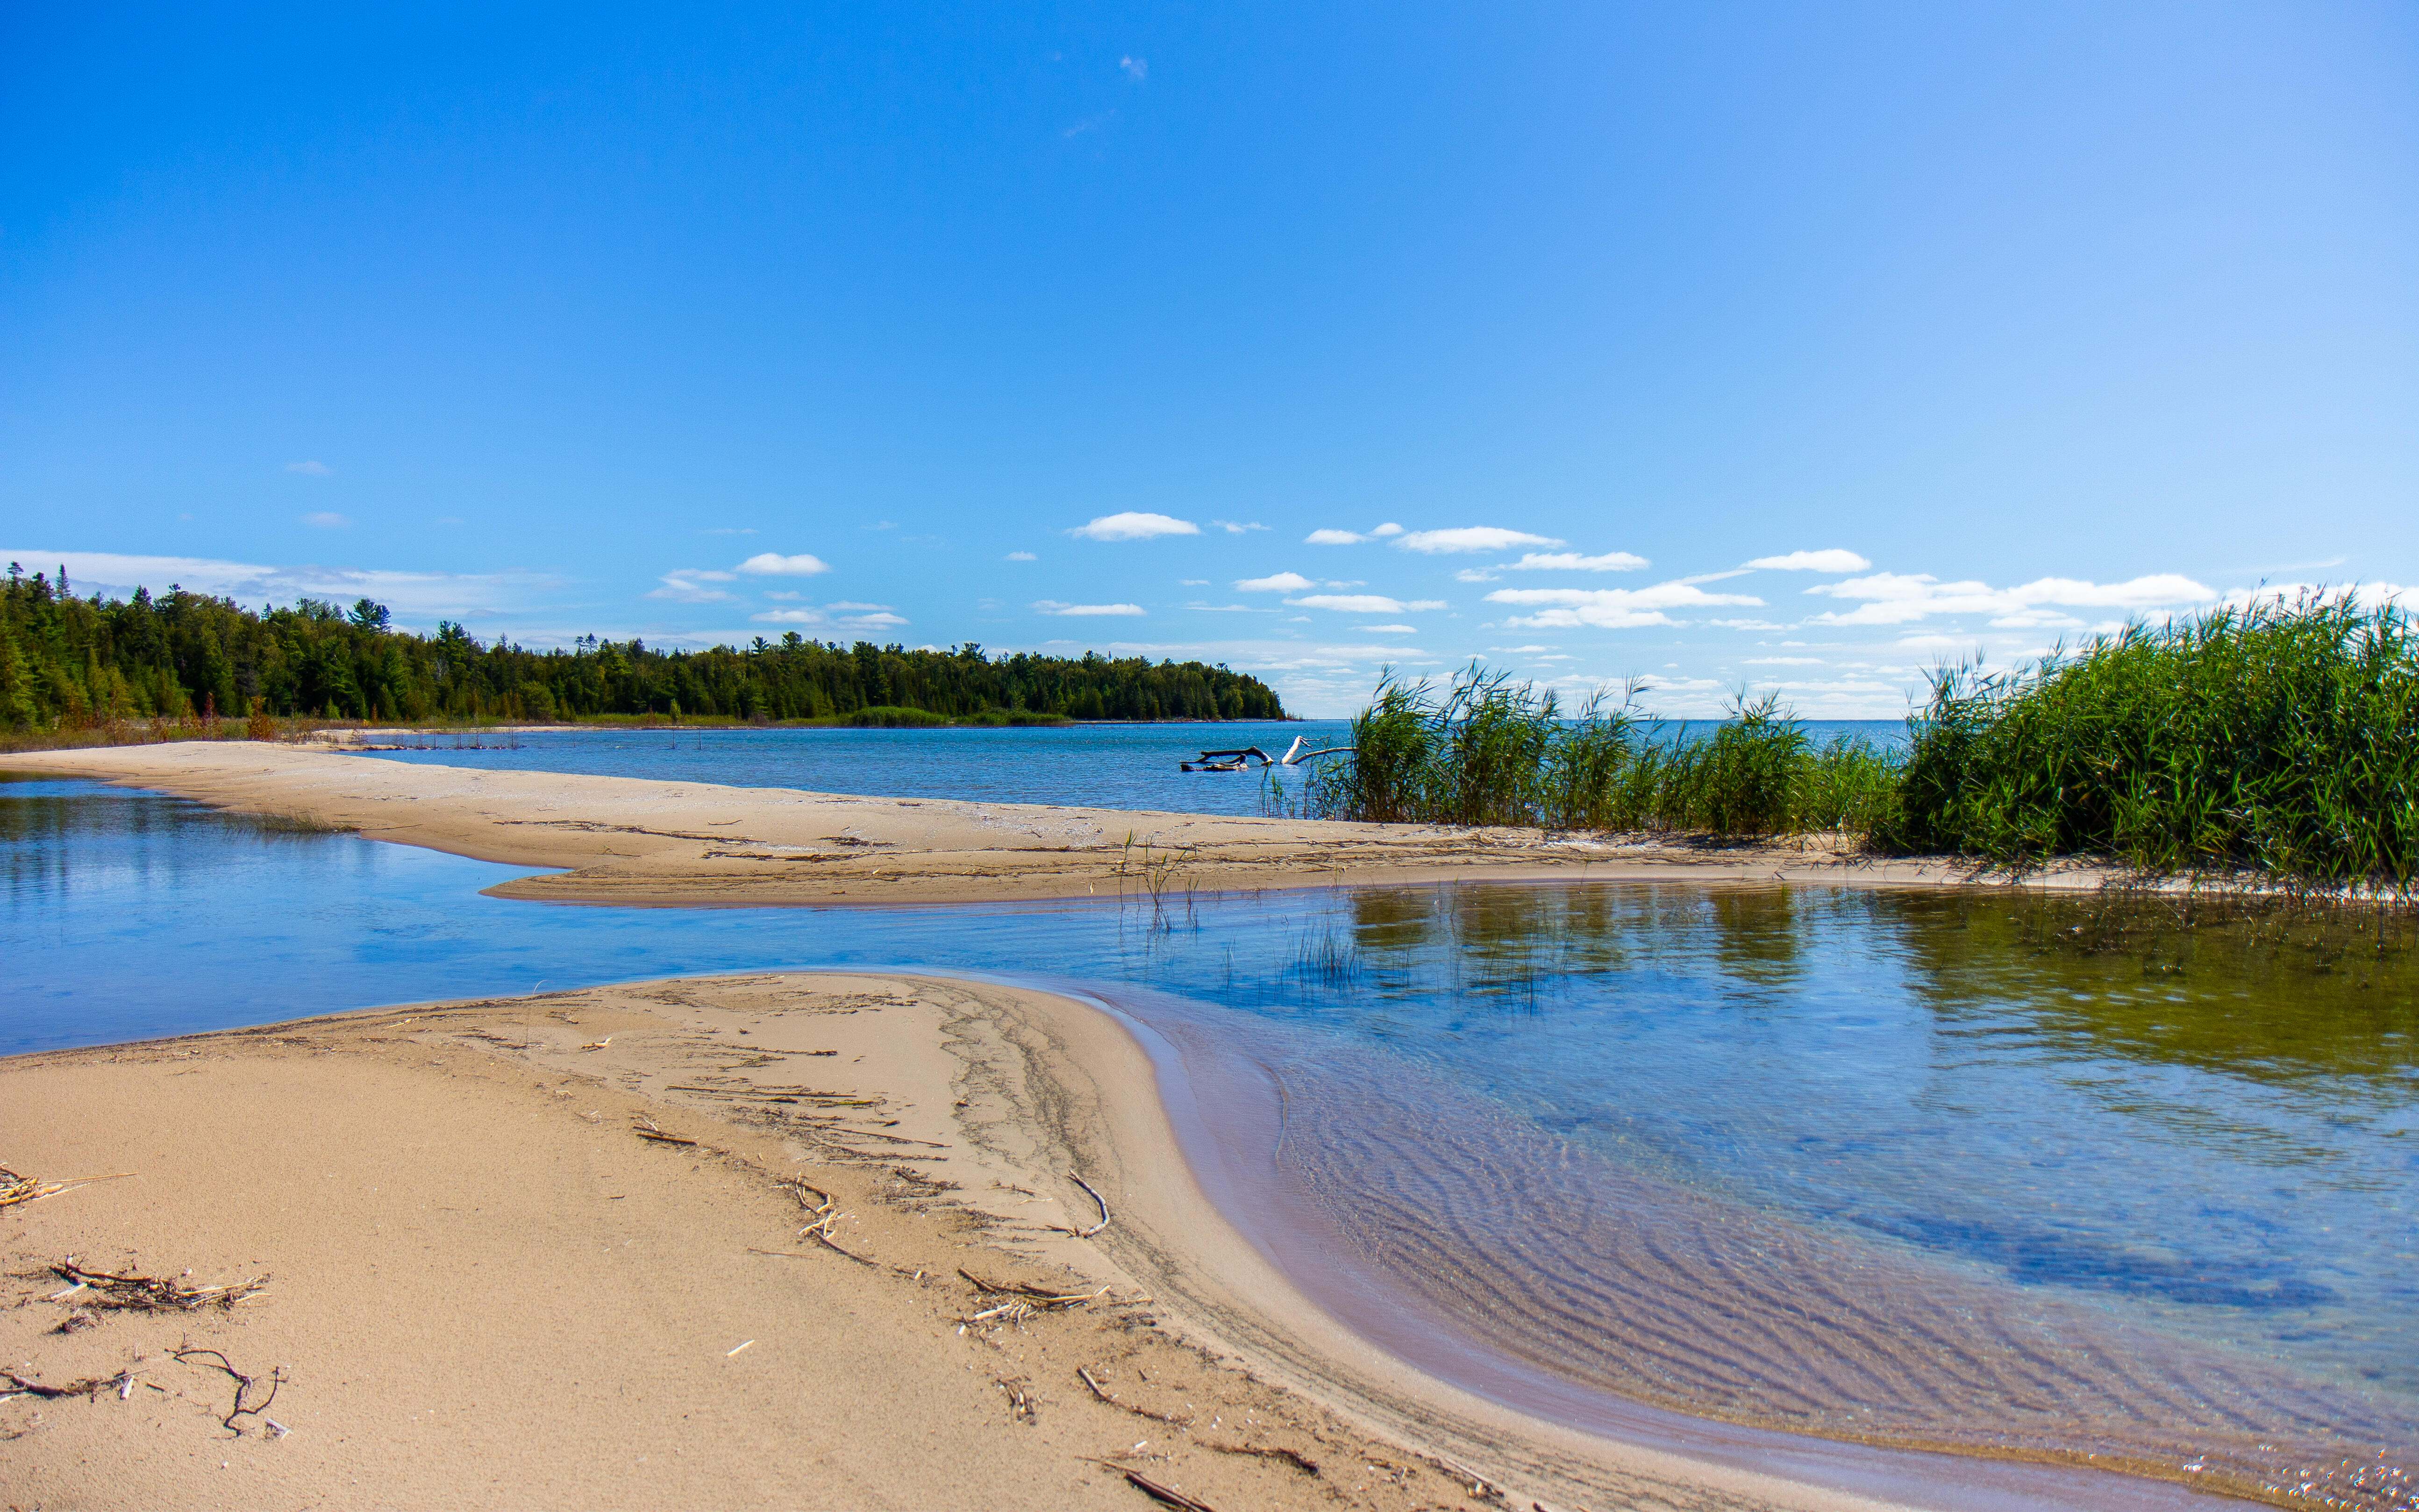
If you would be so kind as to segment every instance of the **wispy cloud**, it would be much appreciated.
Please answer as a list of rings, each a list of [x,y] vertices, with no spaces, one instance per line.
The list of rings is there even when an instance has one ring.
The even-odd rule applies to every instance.
[[[1558,539],[1502,527],[1476,526],[1412,532],[1402,535],[1396,544],[1403,548],[1426,554],[1452,554],[1503,551],[1517,548],[1540,547],[1558,547],[1565,543]]]
[[[1147,80],[1148,69],[1148,60],[1137,56],[1126,55],[1119,58],[1118,68],[1132,83],[1141,84]]]
[[[456,574],[309,565],[274,566],[214,559],[35,549],[0,551],[0,560],[21,561],[31,567],[66,566],[73,590],[128,596],[139,586],[161,595],[176,585],[192,592],[251,603],[287,604],[305,596],[346,603],[363,595],[383,602],[407,621],[516,611],[532,593],[557,584],[550,576],[517,570],[483,574]]]
[[[1304,591],[1317,586],[1312,579],[1291,571],[1284,571],[1265,577],[1236,580],[1234,586],[1238,591],[1250,593],[1271,592],[1288,593]]]
[[[702,529],[700,533],[716,536],[737,536],[753,535],[759,532],[753,528],[729,527]]]
[[[1306,544],[1322,545],[1352,545],[1377,539],[1383,539],[1403,535],[1404,528],[1397,523],[1386,522],[1366,532],[1330,528],[1316,529],[1305,537]]]
[[[353,523],[349,517],[340,513],[321,511],[307,513],[299,517],[301,523],[319,529],[336,529],[347,527]]]
[[[1380,624],[1357,626],[1363,633],[1375,634],[1417,634],[1416,627],[1409,625],[1392,624]]]
[[[1199,535],[1200,528],[1194,523],[1158,513],[1128,511],[1096,517],[1082,526],[1073,528],[1066,533],[1076,537],[1107,542],[1135,541],[1160,537]]]
[[[1838,625],[1898,625],[1947,614],[1983,614],[2001,628],[2081,627],[2084,622],[2061,610],[2077,608],[2132,609],[2184,607],[2213,602],[2219,595],[2202,584],[2178,574],[2155,574],[2106,584],[2079,579],[2048,577],[2011,588],[1997,589],[1979,580],[1942,581],[1932,575],[1882,573],[1809,588],[1807,593],[1859,601],[1854,609],[1818,614],[1816,622]]]
[[[820,608],[807,607],[768,610],[749,616],[754,623],[814,626],[858,632],[893,628],[912,623],[885,605],[835,600]]]
[[[1239,522],[1214,519],[1210,522],[1214,527],[1231,534],[1242,534],[1252,532],[1263,532],[1269,529],[1266,525],[1256,522]]]
[[[1039,559],[1034,552],[1019,550],[1007,553],[1004,560],[1010,562],[1026,563],[1034,562]]]
[[[331,474],[332,471],[327,464],[317,460],[301,460],[286,463],[285,471],[291,473],[314,476],[327,476]]]
[[[1799,550],[1781,555],[1759,557],[1745,563],[1749,569],[1804,571],[1829,574],[1863,572],[1872,566],[1869,560],[1855,552],[1840,548]]]
[[[737,565],[739,572],[756,576],[809,576],[820,574],[829,570],[827,563],[810,553],[785,554],[767,552],[751,556]]]
[[[1762,607],[1762,599],[1748,595],[1707,593],[1694,582],[1673,580],[1637,590],[1532,589],[1498,590],[1487,594],[1487,601],[1522,607],[1539,607],[1535,614],[1509,619],[1508,625],[1542,628],[1586,626],[1615,629],[1675,625],[1664,610],[1676,608],[1732,606]]]
[[[1527,553],[1508,566],[1513,570],[1547,570],[1609,572],[1639,570],[1650,565],[1648,559],[1627,552],[1614,551],[1596,555],[1584,555],[1573,552],[1545,553]]]
[[[1041,600],[1032,605],[1035,610],[1042,614],[1065,617],[1139,617],[1147,612],[1139,606],[1132,603],[1081,604],[1064,603],[1053,600]]]
[[[645,594],[649,598],[688,603],[706,603],[731,600],[733,594],[711,585],[733,581],[734,575],[728,572],[701,569],[676,569],[660,577],[659,586]]]
[[[1284,600],[1288,607],[1315,609],[1347,613],[1389,615],[1441,609],[1447,607],[1443,601],[1432,600],[1401,601],[1389,596],[1374,594],[1310,594]]]

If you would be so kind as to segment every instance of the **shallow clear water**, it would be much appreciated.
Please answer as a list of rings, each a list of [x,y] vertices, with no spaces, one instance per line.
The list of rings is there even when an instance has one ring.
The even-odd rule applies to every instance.
[[[1259,814],[1263,783],[1261,773],[1182,773],[1179,764],[1208,749],[1256,747],[1280,756],[1298,735],[1307,750],[1349,743],[1346,720],[1076,725],[1060,727],[896,730],[837,728],[730,729],[609,729],[394,735],[399,749],[368,752],[379,758],[427,764],[791,788],[821,792],[1226,814]],[[1822,721],[1805,725],[1817,742],[1842,735],[1886,748],[1904,743],[1902,721]],[[1686,736],[1717,728],[1703,722],[1672,731]],[[1274,772],[1279,781],[1299,781],[1299,768]]]
[[[95,1043],[394,1002],[777,965],[926,965],[1083,982],[1102,991],[1175,1044],[1188,1072],[1225,1088],[1217,1157],[1252,1201],[1244,1224],[1319,1300],[1417,1361],[1514,1403],[1588,1423],[1593,1392],[1752,1423],[1882,1442],[2121,1458],[2365,1504],[2407,1506],[2419,1433],[2419,971],[2402,924],[2385,941],[2207,927],[2187,933],[2083,903],[2027,904],[1998,895],[1628,885],[1420,888],[1221,898],[1155,918],[1148,903],[950,909],[717,910],[570,908],[478,896],[516,870],[346,836],[280,834],[174,799],[74,783],[0,783],[0,1051]]]

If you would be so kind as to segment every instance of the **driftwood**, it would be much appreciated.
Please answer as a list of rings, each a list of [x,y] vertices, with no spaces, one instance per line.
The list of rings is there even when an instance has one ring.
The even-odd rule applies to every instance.
[[[63,1386],[51,1386],[28,1380],[11,1371],[0,1370],[0,1382],[5,1382],[5,1390],[0,1390],[0,1402],[22,1395],[50,1400],[77,1396],[95,1397],[103,1389],[116,1389],[123,1398],[132,1381],[131,1373],[123,1371],[115,1377],[84,1379]]]
[[[279,1387],[286,1380],[282,1366],[275,1367],[268,1379],[268,1391],[257,1402],[247,1406],[247,1396],[258,1382],[258,1379],[237,1370],[225,1355],[215,1349],[188,1348],[173,1351],[173,1357],[181,1362],[218,1370],[236,1383],[232,1410],[221,1419],[223,1427],[239,1435],[242,1431],[236,1419],[245,1416],[261,1416],[272,1402]],[[263,1416],[261,1421],[281,1438],[286,1431],[283,1426]]]
[[[55,1303],[77,1297],[77,1305],[97,1311],[188,1312],[213,1305],[228,1310],[262,1290],[270,1278],[265,1275],[223,1286],[188,1287],[174,1279],[91,1271],[75,1264],[71,1258],[48,1266],[49,1273],[72,1284],[69,1288],[47,1299]]]
[[[1152,1480],[1136,1471],[1120,1467],[1125,1480],[1155,1500],[1186,1512],[1216,1512],[1209,1504]]]
[[[47,1181],[25,1176],[5,1167],[0,1167],[0,1209],[39,1200],[71,1191],[93,1182],[129,1178],[133,1173],[116,1173],[98,1177],[68,1179],[56,1181]]]
[[[1069,1232],[1079,1238],[1088,1239],[1097,1235],[1108,1227],[1111,1216],[1109,1205],[1102,1195],[1080,1176],[1070,1172],[1070,1177],[1090,1196],[1099,1206],[1101,1213],[1100,1222],[1086,1228],[1069,1228]]]
[[[1297,736],[1283,756],[1271,757],[1257,747],[1203,750],[1194,761],[1179,763],[1179,770],[1186,772],[1231,772],[1250,770],[1255,758],[1260,766],[1295,765],[1319,756],[1352,753],[1354,747],[1345,746],[1303,751],[1304,737]]]

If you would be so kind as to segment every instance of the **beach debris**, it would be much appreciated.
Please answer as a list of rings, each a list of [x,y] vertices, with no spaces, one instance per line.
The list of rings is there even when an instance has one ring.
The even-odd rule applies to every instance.
[[[1084,1366],[1077,1366],[1076,1374],[1098,1399],[1138,1416],[1181,1427],[1190,1427],[1192,1419],[1161,1412],[1124,1402],[1108,1390]]]
[[[1117,1467],[1127,1481],[1151,1498],[1167,1505],[1179,1508],[1183,1512],[1216,1512],[1210,1504],[1152,1480],[1134,1470]]]
[[[1504,1490],[1472,1470],[1441,1455],[1423,1455],[1431,1464],[1453,1479],[1469,1484],[1471,1498],[1483,1501],[1507,1501]]]
[[[601,1051],[610,1046],[613,1037],[609,1035],[603,1039],[580,1044],[578,1049],[584,1052]]]
[[[789,1190],[812,1221],[799,1230],[799,1238],[813,1237],[823,1247],[859,1264],[879,1269],[879,1262],[853,1252],[840,1245],[830,1232],[832,1225],[848,1214],[837,1211],[835,1199],[827,1193],[806,1182],[801,1176],[779,1183]],[[808,1196],[810,1192],[819,1201],[809,1204]],[[787,1252],[759,1252],[777,1255]]]
[[[134,1173],[113,1173],[108,1175],[47,1181],[23,1175],[5,1166],[0,1166],[0,1209],[40,1200],[69,1192],[95,1182],[130,1178]]]
[[[1283,756],[1271,757],[1256,747],[1201,751],[1195,762],[1179,762],[1179,771],[1231,772],[1248,770],[1256,758],[1260,766],[1293,766],[1319,756],[1353,753],[1354,747],[1343,746],[1303,751],[1305,737],[1297,736]]]
[[[1010,1379],[995,1378],[994,1382],[1009,1394],[1010,1415],[1020,1421],[1029,1424],[1038,1421],[1038,1414],[1032,1398],[1026,1388],[1029,1383],[1023,1378]]]
[[[640,1118],[634,1121],[632,1132],[644,1139],[667,1145],[687,1147],[700,1147],[700,1140],[673,1135],[661,1131],[651,1119]]]
[[[1208,1440],[1197,1440],[1201,1447],[1225,1454],[1281,1460],[1314,1477],[1320,1475],[1321,1472],[1317,1462],[1288,1447],[1271,1447],[1224,1443]]]
[[[1111,1217],[1110,1208],[1104,1197],[1079,1175],[1070,1172],[1070,1179],[1086,1191],[1099,1206],[1101,1213],[1100,1221],[1086,1228],[1069,1228],[1069,1232],[1079,1238],[1088,1239],[1097,1235],[1108,1227]]]
[[[212,1349],[188,1347],[173,1351],[173,1357],[183,1363],[219,1371],[235,1382],[235,1395],[230,1412],[221,1419],[223,1427],[239,1435],[244,1431],[236,1419],[263,1414],[287,1378],[282,1365],[274,1366],[267,1380],[267,1392],[254,1403],[247,1404],[247,1396],[262,1380],[238,1370],[222,1351]],[[278,1437],[284,1437],[286,1429],[272,1424]]]
[[[1102,1300],[1109,1294],[1110,1288],[1105,1286],[1092,1292],[1057,1293],[1027,1283],[1001,1283],[989,1281],[960,1267],[957,1273],[986,1295],[1012,1297],[1028,1301],[1040,1309],[1075,1306]]]
[[[726,1358],[732,1358],[754,1345],[757,1340],[749,1339],[726,1351]]]
[[[114,1389],[122,1400],[130,1396],[133,1380],[131,1371],[121,1371],[116,1376],[88,1378],[61,1386],[51,1386],[21,1376],[12,1371],[0,1370],[0,1382],[5,1382],[5,1389],[0,1389],[0,1401],[13,1400],[23,1396],[49,1400],[76,1396],[96,1397],[103,1389]]]
[[[46,1268],[49,1273],[72,1285],[45,1300],[61,1303],[69,1298],[84,1298],[75,1305],[89,1311],[188,1312],[213,1305],[227,1310],[263,1291],[270,1280],[267,1274],[222,1286],[193,1287],[175,1279],[92,1271],[80,1266],[69,1257]]]

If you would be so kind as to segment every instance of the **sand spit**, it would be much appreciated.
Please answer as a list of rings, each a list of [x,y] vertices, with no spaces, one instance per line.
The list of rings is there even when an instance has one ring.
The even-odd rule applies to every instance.
[[[1058,996],[993,985],[902,977],[788,974],[701,979],[370,1012],[0,1062],[0,1164],[44,1179],[131,1173],[0,1211],[8,1306],[0,1312],[0,1473],[13,1504],[89,1506],[484,1506],[1149,1507],[1128,1471],[1214,1507],[1848,1507],[1884,1504],[1551,1429],[1410,1378],[1310,1310],[1207,1206],[1177,1149],[1141,1047],[1105,1013]],[[231,1307],[113,1309],[111,1290],[48,1269],[70,1259],[86,1273],[160,1277],[188,1288],[262,1280]]]
[[[1561,836],[1522,829],[1468,829],[857,796],[681,782],[419,765],[269,743],[193,742],[31,753],[0,758],[0,770],[87,778],[163,790],[235,811],[288,817],[493,861],[564,871],[514,881],[491,890],[516,898],[622,904],[763,904],[963,902],[1467,880],[1778,880],[1882,887],[1966,881],[1964,871],[1938,861],[1874,861],[1808,841],[1716,847],[1642,838]],[[2048,881],[2096,886],[2099,873],[2080,869]]]

